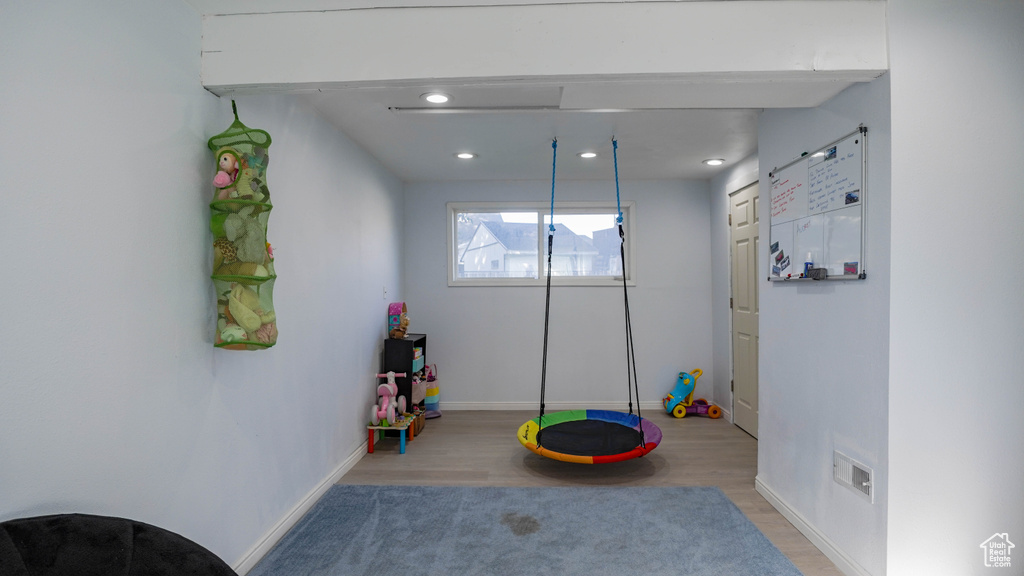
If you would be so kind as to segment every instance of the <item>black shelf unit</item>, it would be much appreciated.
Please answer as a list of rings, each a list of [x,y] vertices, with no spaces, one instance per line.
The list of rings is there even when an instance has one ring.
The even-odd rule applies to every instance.
[[[389,338],[385,340],[381,373],[392,371],[398,373],[406,373],[405,377],[395,377],[399,396],[405,396],[407,411],[412,411],[412,377],[414,373],[414,348],[422,348],[422,360],[416,364],[426,366],[426,334],[419,334],[407,333],[404,339]]]

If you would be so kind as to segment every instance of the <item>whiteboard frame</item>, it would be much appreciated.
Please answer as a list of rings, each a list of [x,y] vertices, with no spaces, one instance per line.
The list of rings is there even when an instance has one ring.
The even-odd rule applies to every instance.
[[[867,206],[869,194],[867,194],[867,135],[868,129],[866,125],[860,124],[857,129],[829,143],[808,152],[782,166],[776,167],[769,171],[769,188],[771,184],[771,180],[779,172],[801,162],[809,162],[811,157],[815,154],[826,150],[856,135],[860,134],[861,166],[860,205],[861,209],[860,230],[860,257],[858,274],[827,276],[824,281],[833,281],[865,280],[867,277],[865,261],[866,255],[866,234]],[[771,247],[772,241],[771,230],[772,226],[771,211],[771,195],[769,192],[769,240],[766,244],[769,251],[769,257],[766,262],[768,268],[767,281],[772,282],[816,282],[823,281],[805,277],[779,276],[772,276],[771,271]]]

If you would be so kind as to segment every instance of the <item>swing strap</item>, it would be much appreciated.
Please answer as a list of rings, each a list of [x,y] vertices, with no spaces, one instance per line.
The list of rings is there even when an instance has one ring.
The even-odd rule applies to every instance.
[[[616,190],[617,216],[616,223],[620,225],[620,239],[621,237],[621,225],[623,221],[623,214],[621,209],[620,192],[617,159],[617,153],[618,143],[613,136],[612,142],[613,148],[613,159]]]
[[[552,164],[551,205],[551,216],[549,224],[546,278],[546,287],[542,361],[540,407],[538,422],[539,429],[543,429],[543,418],[545,410],[546,372],[548,352],[550,308],[551,284],[551,277],[554,225],[555,184],[557,161],[557,139],[553,139],[552,144],[553,157]],[[539,434],[537,440],[538,448],[541,443]]]
[[[612,141],[618,215],[616,220],[618,225],[620,240],[620,257],[622,265],[622,273],[624,304],[626,348],[627,386],[629,414],[633,414],[633,397],[635,392],[637,403],[637,413],[638,421],[642,419],[640,411],[640,401],[636,371],[636,367],[628,297],[626,274],[625,239],[623,224],[623,215],[621,210],[619,178],[618,174],[617,153],[618,143],[613,137]],[[640,429],[641,441],[641,447],[646,446],[642,425]]]

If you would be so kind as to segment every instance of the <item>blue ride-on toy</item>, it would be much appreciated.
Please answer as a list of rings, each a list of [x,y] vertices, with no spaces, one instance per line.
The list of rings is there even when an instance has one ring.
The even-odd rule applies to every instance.
[[[720,406],[708,403],[703,397],[696,400],[692,398],[697,379],[702,375],[702,370],[698,368],[689,373],[680,371],[676,386],[663,400],[663,405],[667,412],[678,418],[682,418],[689,414],[706,415],[714,419],[721,417],[722,412]]]

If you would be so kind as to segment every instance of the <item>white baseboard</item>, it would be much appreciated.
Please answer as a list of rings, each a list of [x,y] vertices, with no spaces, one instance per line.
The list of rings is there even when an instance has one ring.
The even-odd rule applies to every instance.
[[[730,423],[735,424],[731,410],[727,406],[719,405],[722,411],[722,418],[726,421]]]
[[[813,526],[800,514],[792,508],[773,491],[761,481],[760,477],[755,477],[755,489],[759,493],[815,546],[832,561],[841,572],[847,576],[872,576],[845,553],[833,542]]]
[[[440,405],[441,411],[450,410],[454,411],[471,410],[514,411],[539,411],[539,402],[448,402],[441,400]],[[593,409],[628,411],[628,402],[545,402],[545,411]],[[639,404],[640,410],[664,410],[660,401],[644,401]]]
[[[367,453],[368,441],[364,442],[318,485],[304,497],[283,517],[232,567],[239,575],[243,576],[254,567],[327,491]]]

